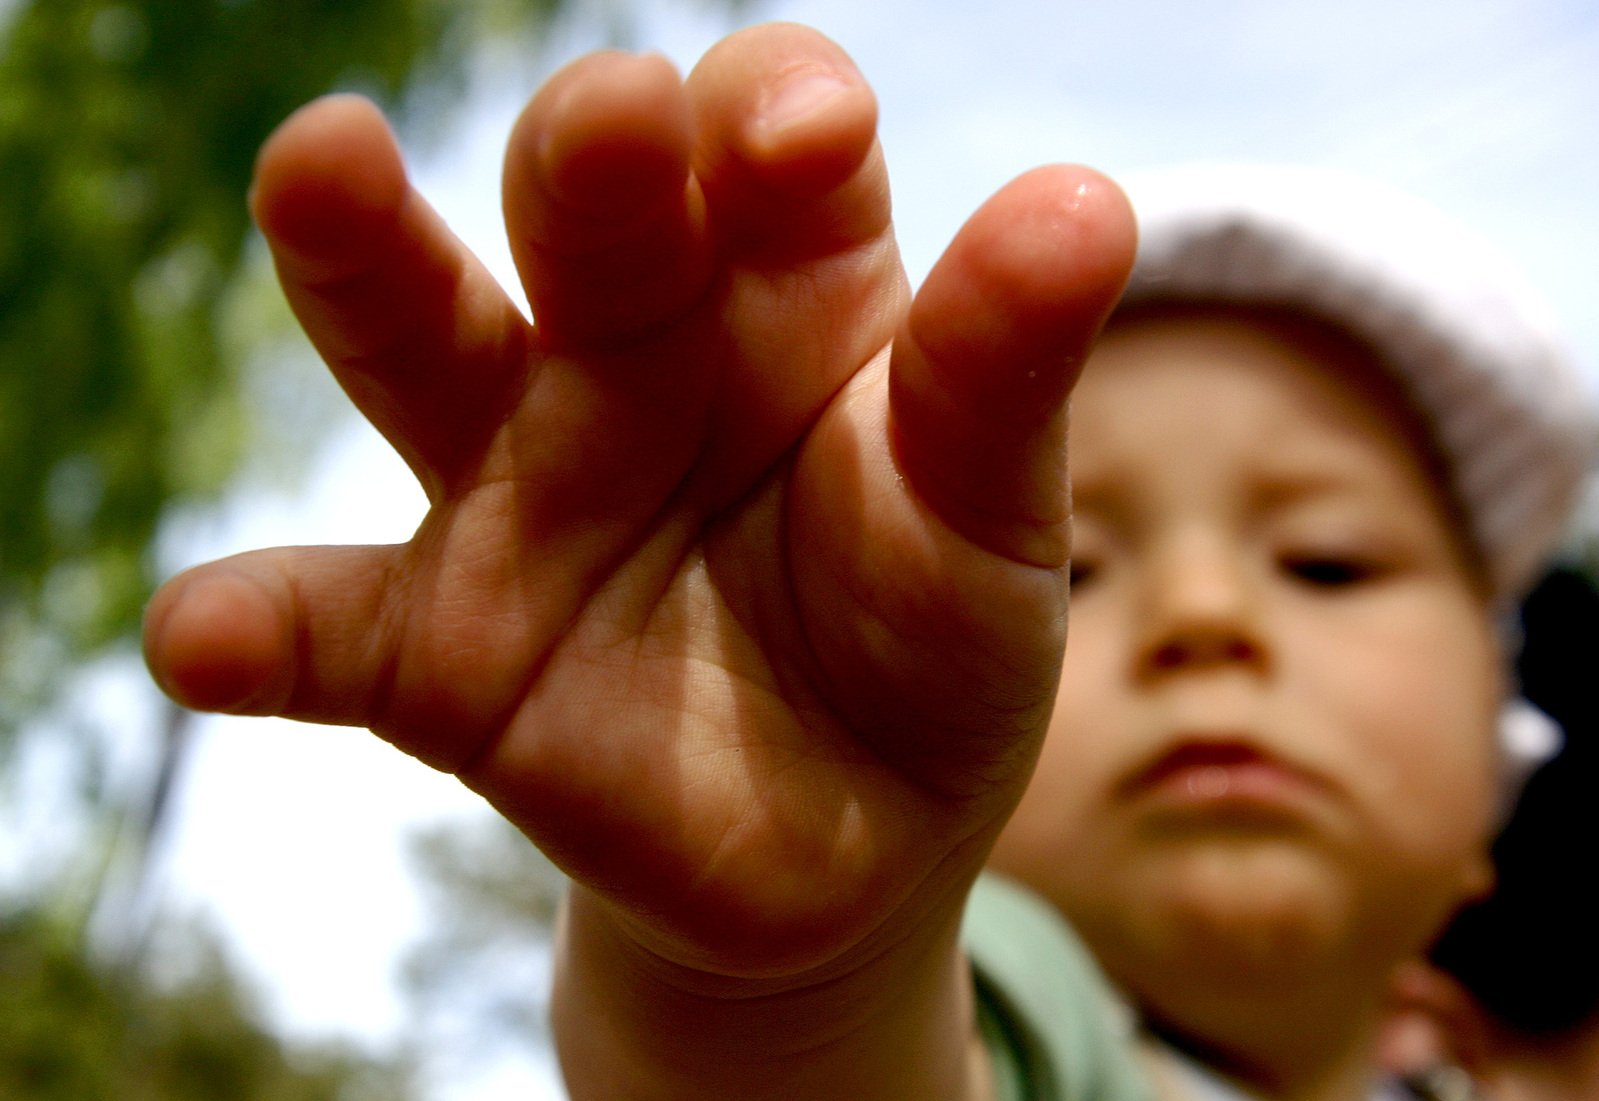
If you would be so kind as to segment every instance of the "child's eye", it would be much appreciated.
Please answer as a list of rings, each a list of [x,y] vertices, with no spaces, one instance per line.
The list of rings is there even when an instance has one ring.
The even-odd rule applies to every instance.
[[[1284,556],[1281,561],[1282,569],[1292,577],[1317,588],[1339,588],[1358,584],[1375,579],[1381,572],[1381,564],[1354,556],[1338,555],[1305,554]]]

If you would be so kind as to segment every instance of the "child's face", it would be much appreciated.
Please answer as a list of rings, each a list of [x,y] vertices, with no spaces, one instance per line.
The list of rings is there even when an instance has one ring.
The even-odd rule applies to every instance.
[[[1265,977],[1360,959],[1382,967],[1413,951],[1461,897],[1486,885],[1485,841],[1494,783],[1493,731],[1501,684],[1492,620],[1453,522],[1404,422],[1383,399],[1364,351],[1319,329],[1224,312],[1158,314],[1112,327],[1074,397],[1071,449],[1076,525],[1070,633],[1058,704],[1036,776],[995,852],[995,866],[1029,883],[1071,917],[1113,976],[1138,998],[1187,971],[1201,981],[1247,982],[1250,967]]]

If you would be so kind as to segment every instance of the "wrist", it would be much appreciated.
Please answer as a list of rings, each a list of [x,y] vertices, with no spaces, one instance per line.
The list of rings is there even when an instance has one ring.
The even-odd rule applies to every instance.
[[[579,885],[569,894],[558,930],[552,1023],[573,1098],[668,1099],[711,1096],[766,1097],[938,1098],[963,1099],[978,1096],[987,1076],[976,1038],[970,978],[957,944],[964,889],[825,963],[796,973],[734,976],[700,969],[656,950],[631,918]]]

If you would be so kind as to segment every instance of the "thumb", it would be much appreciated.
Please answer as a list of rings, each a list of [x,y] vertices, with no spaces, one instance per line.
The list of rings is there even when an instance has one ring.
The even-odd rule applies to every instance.
[[[158,685],[178,702],[199,710],[271,715],[364,726],[374,721],[385,658],[386,580],[399,547],[340,547],[336,548],[286,548],[248,553],[188,570],[165,584],[152,599],[145,617],[144,644],[147,663]]]

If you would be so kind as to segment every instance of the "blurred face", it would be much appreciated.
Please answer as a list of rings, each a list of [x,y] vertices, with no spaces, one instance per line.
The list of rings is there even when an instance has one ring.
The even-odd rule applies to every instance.
[[[1105,336],[1074,398],[1071,449],[1075,518],[1071,625],[1060,695],[1037,775],[996,850],[993,864],[1041,892],[1073,920],[1112,976],[1137,999],[1154,1001],[1168,984],[1269,982],[1334,960],[1382,970],[1416,949],[1457,901],[1487,885],[1484,843],[1492,798],[1499,659],[1486,604],[1442,497],[1363,350],[1327,331],[1253,314],[1180,312],[1119,323]]]

